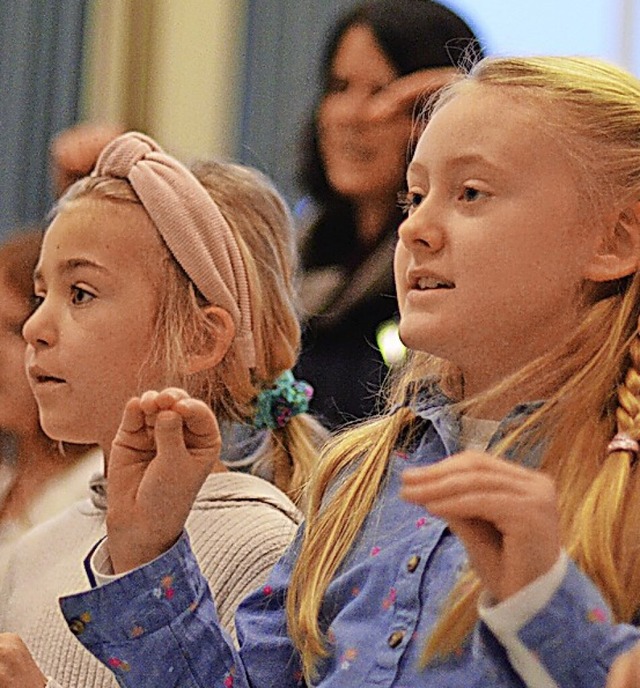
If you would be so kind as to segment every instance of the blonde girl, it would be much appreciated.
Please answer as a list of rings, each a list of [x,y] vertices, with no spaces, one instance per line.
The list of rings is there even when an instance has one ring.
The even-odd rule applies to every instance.
[[[142,610],[149,596],[140,587],[140,570],[122,577],[116,585],[63,600],[68,619],[89,609],[94,626],[81,642],[106,662],[106,651],[95,637],[107,631],[109,651],[126,658],[131,671],[117,674],[123,686],[344,686],[533,687],[604,686],[609,666],[640,637],[633,623],[640,607],[638,442],[640,438],[640,276],[640,83],[625,72],[596,60],[573,58],[486,59],[439,97],[410,163],[394,268],[401,315],[400,334],[413,353],[391,394],[386,415],[339,435],[326,451],[311,487],[306,524],[261,591],[244,600],[236,616],[241,649],[237,653],[222,634],[209,599],[184,624],[191,659],[178,684],[167,679],[156,638],[175,622],[180,609],[161,609],[155,633],[128,642],[125,620],[114,631],[107,624],[122,606]],[[141,493],[135,497],[111,494],[116,523],[104,550],[137,545],[142,535],[124,521],[128,509],[149,513]],[[146,578],[192,558],[182,538],[175,547],[141,569]],[[157,479],[170,467],[158,457],[144,473]],[[180,583],[195,593],[198,576],[184,576]],[[138,565],[167,549],[157,537],[157,545]],[[165,660],[173,666],[179,658],[177,644]],[[193,481],[201,469],[193,462]],[[163,535],[173,542],[178,531]]]
[[[185,467],[185,446],[166,444],[161,409],[175,404],[183,411],[187,444],[200,441],[201,415],[215,431],[214,447],[221,448],[217,425],[255,424],[267,435],[259,451],[261,468],[297,502],[324,431],[305,412],[311,389],[290,375],[297,353],[300,335],[295,306],[295,259],[292,224],[286,206],[267,178],[254,170],[230,163],[210,162],[194,165],[192,172],[143,134],[127,133],[106,146],[92,175],[74,184],[59,203],[45,235],[35,274],[36,311],[22,330],[27,343],[27,370],[44,431],[55,440],[97,443],[103,451],[109,491],[136,488],[135,472],[111,472],[112,449],[125,406],[156,426],[156,433],[133,437],[126,448],[147,452],[170,452],[174,476],[155,485],[167,512],[167,523],[188,518],[187,529],[206,580],[221,601],[222,622],[230,631],[237,602],[262,582],[293,536],[302,515],[293,502],[272,484],[251,475],[230,472],[218,461],[210,462],[204,486],[186,496],[179,475]],[[116,685],[113,676],[74,641],[57,609],[57,597],[77,589],[85,580],[82,561],[111,520],[106,508],[107,479],[93,480],[90,499],[79,503],[23,540],[9,566],[8,578],[1,590],[0,634],[0,685],[100,688]],[[182,597],[169,570],[155,584],[157,600]],[[77,634],[88,624],[85,615],[72,625]],[[135,551],[124,549],[121,556],[125,566]],[[148,624],[141,616],[135,636]]]

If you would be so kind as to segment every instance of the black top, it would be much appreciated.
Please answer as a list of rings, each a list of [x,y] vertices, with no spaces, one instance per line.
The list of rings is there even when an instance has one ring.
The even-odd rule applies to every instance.
[[[395,217],[376,245],[365,251],[358,245],[353,227],[342,227],[339,241],[335,240],[336,225],[326,216],[323,222],[315,225],[304,241],[302,251],[304,271],[301,292],[303,308],[303,341],[301,355],[295,371],[296,376],[311,383],[315,391],[311,408],[330,429],[369,415],[376,410],[377,393],[388,369],[376,344],[376,331],[381,324],[397,317],[397,306],[393,276],[393,253],[396,242],[396,230],[399,218]],[[340,245],[340,255],[334,255]]]

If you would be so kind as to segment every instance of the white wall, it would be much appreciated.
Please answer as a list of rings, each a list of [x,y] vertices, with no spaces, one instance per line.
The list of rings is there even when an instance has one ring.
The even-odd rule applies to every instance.
[[[92,0],[88,22],[83,91],[83,119],[116,122],[145,131],[177,155],[186,158],[216,155],[232,157],[237,151],[242,90],[245,28],[248,0]]]
[[[614,62],[640,76],[640,47],[634,48],[632,38],[640,29],[636,8],[639,0],[441,0],[447,5],[464,15],[485,39],[491,54],[575,54],[595,56]]]

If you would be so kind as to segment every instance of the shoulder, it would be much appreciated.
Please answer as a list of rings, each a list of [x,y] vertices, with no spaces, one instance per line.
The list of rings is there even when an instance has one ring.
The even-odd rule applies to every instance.
[[[229,472],[213,474],[208,477],[200,491],[193,506],[193,512],[216,510],[228,510],[233,511],[248,510],[263,514],[270,513],[279,519],[289,521],[297,526],[301,522],[302,516],[301,512],[285,494],[273,485],[262,478],[241,472],[227,471]]]

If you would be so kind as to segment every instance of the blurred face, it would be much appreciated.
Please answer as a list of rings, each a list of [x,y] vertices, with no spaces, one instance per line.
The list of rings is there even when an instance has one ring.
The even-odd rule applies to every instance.
[[[139,375],[151,346],[158,288],[161,281],[162,241],[142,207],[103,200],[81,199],[66,206],[47,229],[35,277],[35,289],[40,305],[22,329],[27,342],[26,363],[30,382],[39,407],[41,424],[46,433],[55,439],[81,443],[98,443],[108,453],[127,399],[139,392]],[[146,369],[141,385],[152,388],[160,384],[161,375]]]
[[[464,371],[466,392],[479,391],[547,351],[576,326],[584,308],[584,273],[598,243],[597,231],[581,222],[579,189],[573,171],[562,150],[542,128],[540,113],[531,105],[512,99],[500,87],[472,86],[455,97],[433,116],[418,144],[408,172],[408,216],[400,227],[395,260],[395,272],[401,316],[400,334],[406,345],[450,360]]]
[[[356,202],[389,198],[394,202],[396,193],[402,186],[406,165],[407,144],[410,138],[412,126],[410,113],[399,115],[392,120],[381,123],[370,123],[367,117],[372,98],[397,78],[398,74],[378,45],[370,28],[356,25],[347,30],[340,41],[333,60],[328,89],[320,105],[317,117],[319,148],[328,181],[337,193]]]
[[[30,313],[30,305],[27,299],[19,294],[2,278],[0,282],[0,427],[20,435],[32,434],[38,432],[38,416],[37,407],[26,376],[24,368],[25,343],[21,334],[22,325]]]

